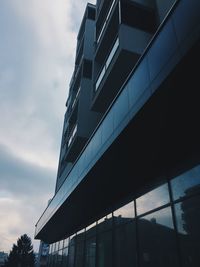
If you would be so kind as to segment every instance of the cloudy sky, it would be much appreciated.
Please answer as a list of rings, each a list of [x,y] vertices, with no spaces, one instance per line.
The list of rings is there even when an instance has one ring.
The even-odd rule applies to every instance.
[[[0,0],[0,6],[0,250],[9,251],[20,235],[27,233],[33,240],[34,232],[34,226],[47,204],[48,200],[53,196],[58,162],[63,119],[65,110],[65,103],[68,92],[68,86],[73,70],[76,39],[77,33],[87,0]],[[35,250],[37,250],[38,242],[34,241]],[[97,1],[93,0],[91,4]]]

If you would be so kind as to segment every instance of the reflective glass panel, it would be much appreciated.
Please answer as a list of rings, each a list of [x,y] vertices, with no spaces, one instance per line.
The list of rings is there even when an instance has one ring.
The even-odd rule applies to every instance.
[[[80,242],[79,241],[76,245],[76,252],[75,263],[75,267],[83,267],[84,265],[84,241]]]
[[[97,245],[98,250],[98,254],[97,262],[98,262],[97,266],[100,267],[108,267],[112,266],[112,231],[108,231],[104,232],[101,232],[98,236],[98,247]]]
[[[85,237],[85,231],[79,231],[76,236],[76,242],[83,242]]]
[[[63,240],[59,241],[58,242],[58,250],[62,249],[63,245]]]
[[[174,200],[191,195],[199,192],[200,194],[200,166],[196,166],[196,167],[182,174],[171,181],[173,197]]]
[[[74,266],[75,254],[75,246],[70,244],[69,249],[69,258],[68,265],[69,267],[73,267]]]
[[[65,238],[67,239],[64,239],[64,247],[67,247],[69,243],[69,238]]]
[[[116,39],[118,40],[116,40],[110,53],[106,62],[106,70],[108,68],[117,50],[119,46],[119,38]]]
[[[135,221],[132,221],[114,228],[114,266],[117,267],[130,267],[137,266],[136,263],[136,238]]]
[[[58,251],[57,260],[57,265],[55,266],[60,267],[62,263],[62,250],[60,250]]]
[[[56,243],[53,243],[52,246],[52,253],[55,252],[56,247]]]
[[[66,248],[64,248],[63,251],[62,267],[67,267],[68,265],[68,247]]]
[[[57,252],[59,248],[59,242],[60,241],[56,242],[55,249]]]
[[[51,262],[52,264],[52,256],[53,255],[49,254],[48,259],[48,267],[51,267],[52,266]]]
[[[140,261],[141,267],[151,266],[162,267],[174,267],[178,266],[177,254],[176,239],[175,231],[173,225],[171,209],[170,207],[163,209],[143,217],[138,220],[139,239],[140,251]]]
[[[132,200],[131,202],[118,209],[114,211],[113,215],[116,217],[129,218],[134,218],[135,216],[135,212],[134,203]]]
[[[96,255],[96,237],[92,237],[94,238],[90,238],[86,240],[86,266],[89,267],[95,267]]]
[[[104,66],[100,74],[96,83],[95,90],[97,90],[104,76],[106,71],[105,66]]]
[[[106,216],[104,217],[103,217],[98,220],[98,224],[100,224],[106,220]]]
[[[50,253],[51,254],[52,253],[53,245],[54,244],[50,244],[49,254]]]
[[[108,219],[112,218],[112,213],[110,213],[106,215],[107,220]]]
[[[86,233],[85,231],[86,237],[87,238],[93,236],[97,235],[96,234],[96,222],[92,224],[86,228]]]
[[[131,220],[135,217],[134,207],[134,203],[133,201],[129,203],[118,209],[114,211],[113,216],[114,214],[114,220],[115,224],[118,224],[125,223]]]
[[[52,266],[56,266],[57,254],[55,252],[52,256]]]
[[[103,218],[102,219],[98,221],[98,232],[102,231],[106,231],[110,229],[111,229],[112,225],[112,217],[110,218],[105,217]]]
[[[139,215],[154,209],[166,204],[170,202],[169,195],[168,186],[169,185],[165,184],[161,186],[160,186],[144,195],[140,197],[136,200],[137,211],[137,215]]]
[[[181,255],[182,259],[183,267],[198,267],[200,262],[200,196],[196,196],[175,205],[176,220],[177,224],[178,234],[181,251]]]

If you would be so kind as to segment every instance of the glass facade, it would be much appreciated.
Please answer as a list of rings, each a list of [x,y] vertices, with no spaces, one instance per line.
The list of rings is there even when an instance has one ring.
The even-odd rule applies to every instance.
[[[169,267],[198,267],[200,260],[200,190],[200,165],[194,168],[153,189],[136,199],[116,209],[110,214],[102,218],[68,238],[56,243],[51,244],[48,261],[48,267],[118,267]]]

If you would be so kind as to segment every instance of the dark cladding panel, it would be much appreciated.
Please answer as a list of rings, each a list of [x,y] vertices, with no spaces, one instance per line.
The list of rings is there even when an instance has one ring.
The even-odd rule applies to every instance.
[[[128,113],[129,109],[129,103],[128,94],[128,90],[124,90],[121,94],[120,96],[121,97],[116,100],[114,108],[114,128],[118,127],[121,123],[126,123],[126,122],[125,118]]]
[[[188,45],[190,45],[191,46],[194,41],[192,38],[198,39],[200,35],[200,23],[199,19],[200,9],[200,1],[198,0],[194,0],[192,1],[180,1],[178,10],[176,9],[172,17],[173,22],[176,35],[178,42],[178,43],[181,47],[181,50],[185,53],[188,49]],[[186,45],[184,45],[184,43],[187,39]],[[192,39],[191,41],[190,43],[190,39]],[[186,46],[182,48],[182,46]]]
[[[129,97],[129,102],[130,108],[135,105],[136,102],[144,92],[147,88],[149,84],[150,80],[149,75],[149,71],[148,67],[147,58],[144,58],[139,65],[135,71],[134,75],[131,77],[127,84]]]
[[[169,19],[165,26],[156,39],[153,46],[148,53],[148,59],[150,74],[150,79],[152,80],[157,76],[160,71],[174,54],[177,52],[178,48],[177,40],[176,37],[173,25],[171,19]]]

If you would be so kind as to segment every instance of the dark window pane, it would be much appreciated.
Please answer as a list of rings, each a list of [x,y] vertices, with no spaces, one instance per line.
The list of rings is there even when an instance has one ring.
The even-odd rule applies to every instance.
[[[52,265],[53,259],[52,255],[49,255],[48,260],[48,267],[51,267]]]
[[[75,246],[70,244],[69,249],[69,260],[68,265],[69,267],[73,267],[74,265],[75,251]]]
[[[95,9],[91,8],[88,7],[88,18],[92,20],[95,20]]]
[[[83,242],[84,242],[85,236],[85,231],[79,231],[76,236],[76,243]]]
[[[189,199],[175,205],[176,218],[177,222],[178,233],[181,250],[182,261],[184,267],[199,267],[200,261],[200,198],[199,196],[197,197],[193,197]]]
[[[96,222],[92,224],[87,227],[86,230],[85,234],[87,239],[96,235]]]
[[[137,210],[137,215],[139,215],[154,209],[166,204],[170,202],[169,197],[168,185],[166,184],[163,185],[155,189],[140,197],[136,200]]]
[[[68,247],[64,249],[63,252],[62,266],[63,267],[67,267],[68,265]]]
[[[87,78],[91,79],[92,73],[92,62],[88,60],[84,60],[83,69],[83,76]]]
[[[131,220],[135,217],[134,207],[134,203],[133,201],[124,206],[120,208],[115,211],[114,212],[114,219],[115,225],[125,223]]]
[[[131,267],[136,266],[136,241],[135,222],[133,221],[128,223],[121,226],[115,228],[114,233],[114,261],[114,266],[117,267]]]
[[[177,253],[175,237],[175,233],[173,225],[171,209],[170,207],[158,211],[146,216],[145,216],[138,220],[139,239],[140,249],[140,259],[141,267],[147,267],[145,266],[156,267],[174,267],[178,266],[177,259]]]
[[[174,200],[197,193],[198,191],[200,194],[200,166],[196,166],[196,167],[188,171],[177,177],[171,181],[172,189],[173,196]]]
[[[84,242],[77,242],[76,247],[76,256],[75,263],[75,267],[83,267],[84,265]]]
[[[155,14],[152,9],[149,9],[145,8],[137,3],[135,5],[134,1],[122,1],[121,15],[123,23],[132,26],[130,27],[138,28],[145,31],[150,32],[154,32],[156,28],[156,21]],[[145,18],[146,19],[141,19],[141,18]]]
[[[62,262],[62,250],[59,250],[58,253],[57,259],[57,263],[56,267],[61,267],[62,265],[61,266]]]
[[[98,232],[106,231],[112,228],[112,217],[110,218],[104,217],[98,221]]]
[[[98,262],[97,266],[100,267],[108,267],[112,266],[112,232],[110,231],[105,231],[107,232],[103,232],[98,235],[98,254],[97,262]]]
[[[52,256],[52,266],[56,266],[57,262],[57,253],[55,252]]]
[[[85,266],[88,267],[95,267],[96,253],[96,237],[92,237],[94,238],[91,238],[87,240],[86,241],[86,262]]]

